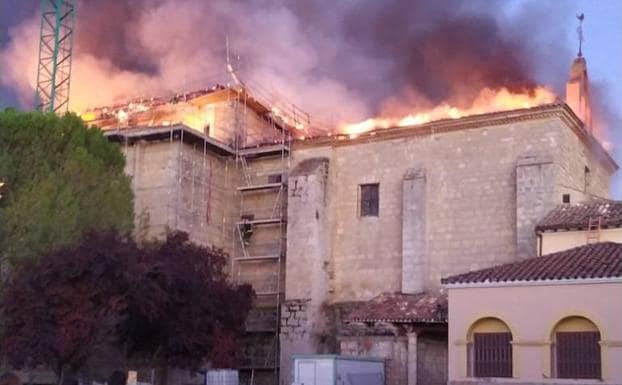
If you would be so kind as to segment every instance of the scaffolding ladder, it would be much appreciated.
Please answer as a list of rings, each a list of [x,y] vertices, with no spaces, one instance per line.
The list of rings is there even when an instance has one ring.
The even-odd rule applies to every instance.
[[[236,152],[236,162],[240,171],[239,184],[236,189],[239,200],[239,217],[234,221],[232,273],[238,284],[247,283],[252,285],[257,296],[256,304],[247,321],[247,337],[252,342],[245,345],[246,351],[242,352],[240,369],[243,376],[243,382],[253,385],[278,382],[279,362],[280,309],[284,288],[284,263],[286,239],[286,225],[287,179],[290,163],[290,134],[270,113],[266,116],[267,130],[271,132],[260,144],[248,143],[249,134],[246,127],[242,129],[237,125],[246,125],[236,117],[237,132],[235,148]],[[244,108],[245,100],[239,100],[240,108]]]
[[[601,231],[602,227],[602,216],[595,217],[597,218],[590,217],[588,221],[587,234],[587,244],[600,242]]]

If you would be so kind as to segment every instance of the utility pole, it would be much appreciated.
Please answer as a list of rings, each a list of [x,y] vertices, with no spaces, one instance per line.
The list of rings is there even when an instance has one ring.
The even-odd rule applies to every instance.
[[[41,20],[36,97],[36,106],[40,111],[47,112],[61,113],[68,110],[69,100],[72,55],[73,37],[75,26],[75,5],[74,0],[41,0]]]

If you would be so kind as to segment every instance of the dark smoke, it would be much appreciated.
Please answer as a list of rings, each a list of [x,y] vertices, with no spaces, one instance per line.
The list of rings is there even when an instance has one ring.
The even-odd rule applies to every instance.
[[[254,77],[253,67],[263,62],[261,55],[270,55],[270,40],[276,31],[308,38],[300,47],[292,47],[291,52],[276,50],[273,55],[282,55],[281,59],[297,66],[296,48],[313,55],[317,63],[302,74],[311,79],[328,79],[342,84],[356,95],[361,95],[368,112],[377,113],[387,98],[414,93],[433,104],[446,101],[466,106],[484,86],[494,89],[505,87],[514,92],[527,92],[546,79],[539,79],[533,59],[542,57],[533,52],[566,52],[562,44],[549,41],[543,47],[524,33],[536,23],[528,14],[516,19],[502,14],[502,1],[457,1],[370,0],[335,2],[331,0],[284,2],[255,0],[219,1],[187,0],[183,1],[163,0],[82,0],[79,5],[77,51],[105,59],[118,69],[153,76],[163,71],[159,55],[139,37],[140,25],[160,8],[179,4],[179,10],[189,6],[202,17],[190,20],[179,20],[179,14],[161,14],[159,38],[173,43],[172,49],[183,49],[183,44],[210,52],[211,64],[204,66],[212,72],[224,63],[224,42],[227,35],[242,56],[240,70]],[[557,12],[541,12],[548,7],[540,5],[522,13],[537,13],[539,24],[545,24],[549,30],[563,30],[555,27],[564,15]],[[175,36],[178,32],[176,24],[190,22],[194,36]],[[560,73],[566,73],[566,63],[553,56],[546,63]],[[186,77],[197,78],[203,69],[187,68]],[[240,48],[246,45],[266,48],[255,52],[244,52]],[[249,35],[243,33],[249,23],[259,27]],[[299,103],[305,104],[303,93]],[[554,85],[560,88],[559,78]],[[180,61],[180,68],[188,64]]]
[[[271,95],[284,98],[308,110],[315,117],[334,124],[344,120],[357,121],[372,115],[402,113],[395,106],[412,111],[445,102],[461,107],[469,105],[482,88],[498,89],[503,87],[515,92],[530,92],[538,83],[551,85],[561,94],[573,53],[564,46],[566,25],[575,21],[569,7],[561,7],[558,2],[523,2],[511,12],[507,12],[508,2],[499,0],[325,0],[303,1],[240,0],[79,0],[72,95],[83,107],[112,102],[133,96],[210,86],[215,82],[228,80],[225,70],[225,39],[229,39],[235,67],[244,81],[266,88]],[[32,91],[23,79],[23,64],[11,59],[8,64],[15,66],[0,82],[18,84],[23,94],[31,99]],[[15,51],[18,55],[28,43],[35,53],[37,19],[30,19],[32,38],[26,42],[15,40]],[[37,0],[24,0],[23,4],[37,3]]]
[[[376,115],[390,116],[409,113],[445,102],[461,107],[469,105],[482,88],[498,89],[503,87],[515,92],[529,92],[537,84],[549,85],[563,98],[565,82],[575,51],[566,46],[568,25],[575,22],[574,8],[578,4],[568,1],[441,0],[313,0],[286,1],[264,0],[78,0],[78,21],[72,80],[72,107],[80,109],[143,96],[211,86],[217,82],[230,81],[225,71],[225,39],[229,39],[234,66],[244,81],[272,96],[294,103],[311,113],[315,122],[322,121],[332,125],[345,121],[354,122]],[[0,0],[0,106],[18,94],[23,106],[31,105],[38,47],[38,0]],[[593,106],[597,123],[609,127],[614,148],[621,147],[622,139],[616,129],[622,119],[609,104],[601,85],[593,85]]]
[[[155,75],[158,71],[157,58],[146,56],[144,50],[134,33],[134,27],[139,21],[140,16],[150,5],[140,0],[114,0],[110,1],[92,0],[82,0],[77,5],[78,14],[77,21],[77,31],[75,45],[76,54],[84,53],[108,59],[120,70],[141,72],[150,75]]]
[[[360,90],[377,110],[387,98],[394,98],[398,93],[407,98],[413,92],[434,104],[445,101],[461,106],[468,105],[483,87],[496,89],[504,87],[516,92],[530,91],[538,83],[550,84],[561,92],[571,55],[563,45],[565,20],[573,20],[570,13],[552,9],[552,4],[527,4],[518,9],[515,16],[504,15],[502,8],[507,2],[493,1],[410,1],[389,0],[355,2],[338,10],[337,23],[329,23],[330,34],[341,38],[348,54],[355,53],[336,65],[341,68],[339,76],[347,81],[349,86]],[[313,21],[323,26],[314,31],[326,30],[324,21],[335,12],[328,1],[316,7],[302,6],[296,11],[302,19],[311,13]],[[370,72],[372,77],[366,83],[365,78]],[[366,71],[352,70],[365,67]],[[369,93],[371,87],[375,92]]]

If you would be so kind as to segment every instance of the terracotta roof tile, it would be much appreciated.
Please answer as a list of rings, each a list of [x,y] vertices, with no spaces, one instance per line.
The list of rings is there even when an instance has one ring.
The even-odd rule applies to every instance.
[[[414,294],[386,293],[378,296],[368,301],[355,304],[350,312],[344,316],[344,320],[348,322],[388,322],[407,323],[414,322],[437,323],[443,323],[447,322],[447,299],[445,295],[428,293]]]
[[[576,229],[587,229],[590,217],[594,219],[602,216],[602,221],[601,225],[603,228],[622,227],[622,201],[606,200],[597,200],[588,202],[571,204],[562,204],[551,211],[547,215],[536,227],[536,231]]]
[[[496,266],[489,268],[448,277],[441,280],[443,284],[457,284],[527,281],[607,278],[622,277],[622,243],[605,242],[586,245],[540,257],[536,257],[513,263]]]

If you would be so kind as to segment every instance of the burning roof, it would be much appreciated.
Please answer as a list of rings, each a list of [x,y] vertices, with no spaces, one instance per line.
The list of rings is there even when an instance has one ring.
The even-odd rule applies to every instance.
[[[528,108],[556,101],[557,97],[551,90],[545,87],[537,87],[529,92],[513,92],[506,88],[495,89],[483,88],[472,102],[465,106],[459,107],[446,102],[427,108],[412,111],[400,117],[386,117],[371,118],[358,123],[342,124],[339,131],[345,133],[354,135],[380,128],[413,126],[444,119],[457,119],[462,117],[509,110]]]
[[[220,140],[224,143],[230,143],[236,135],[246,136],[245,144],[255,145],[263,141],[272,142],[265,134],[269,131],[286,131],[294,138],[301,138],[315,131],[309,125],[309,115],[284,110],[273,106],[252,96],[250,92],[241,87],[236,88],[219,84],[210,88],[175,94],[167,97],[135,98],[123,103],[89,109],[80,115],[89,124],[97,126],[105,130],[183,125],[210,137]]]

